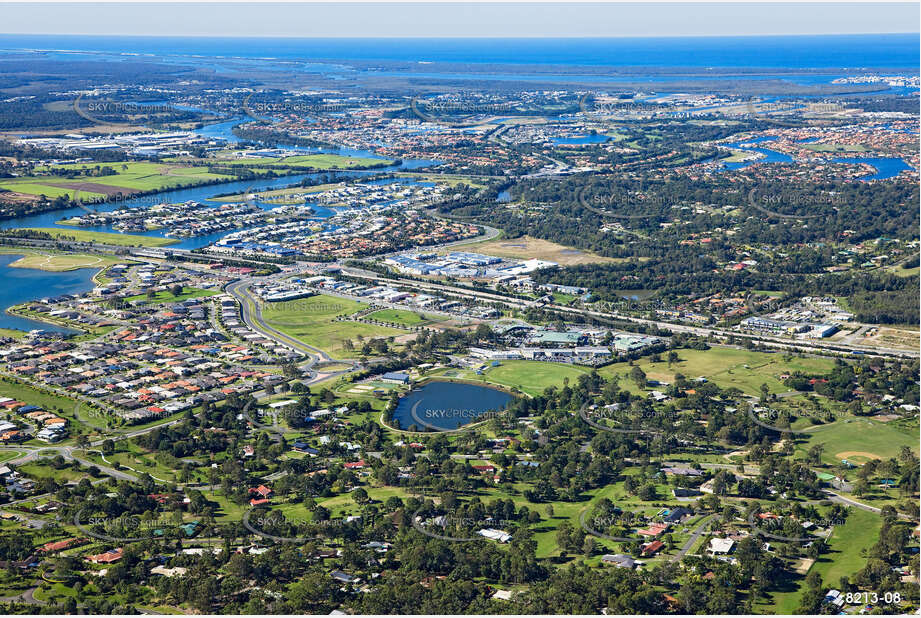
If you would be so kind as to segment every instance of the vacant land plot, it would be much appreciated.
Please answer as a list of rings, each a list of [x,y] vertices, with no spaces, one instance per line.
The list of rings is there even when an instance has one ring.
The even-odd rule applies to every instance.
[[[54,272],[70,271],[85,268],[101,268],[120,262],[116,259],[108,256],[99,256],[83,254],[44,254],[34,253],[23,257],[9,265],[11,267],[35,269]]]
[[[919,331],[900,328],[882,327],[877,328],[873,334],[858,340],[857,342],[866,345],[875,345],[887,347],[917,350],[921,342],[921,336],[919,336]]]
[[[54,228],[20,228],[27,230],[46,233],[56,238],[71,239],[80,242],[96,243],[125,246],[136,246],[161,247],[175,244],[178,240],[160,237],[114,233]]]
[[[358,347],[358,336],[367,339],[402,335],[406,332],[392,328],[348,321],[335,321],[336,316],[347,316],[367,307],[365,303],[323,295],[318,295],[292,304],[284,303],[282,307],[276,308],[269,304],[264,307],[262,317],[268,325],[307,344],[321,349],[332,355],[337,355],[346,352],[345,341],[349,340]]]
[[[607,258],[588,252],[564,246],[545,240],[525,236],[517,239],[500,239],[479,243],[465,245],[464,250],[502,257],[521,259],[529,259],[533,258],[552,261],[562,265],[572,265],[609,262],[614,262],[614,258]]]

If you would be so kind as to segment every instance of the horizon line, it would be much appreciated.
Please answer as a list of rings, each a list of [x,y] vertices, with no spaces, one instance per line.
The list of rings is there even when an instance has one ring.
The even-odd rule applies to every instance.
[[[356,39],[366,40],[383,39],[411,39],[430,40],[453,39],[588,39],[607,40],[611,39],[686,38],[744,38],[767,37],[816,37],[849,36],[878,36],[921,35],[921,31],[900,31],[898,32],[848,32],[826,33],[771,33],[749,34],[678,34],[658,35],[654,34],[597,36],[593,35],[453,35],[434,36],[417,35],[388,35],[372,36],[350,35],[328,36],[307,36],[284,34],[249,35],[245,34],[124,34],[98,33],[21,32],[0,32],[0,36],[89,36],[107,38],[225,38],[323,40]]]

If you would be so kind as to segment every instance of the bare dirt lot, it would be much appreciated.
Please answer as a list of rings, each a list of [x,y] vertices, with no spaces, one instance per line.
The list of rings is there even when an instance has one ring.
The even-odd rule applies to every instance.
[[[568,247],[544,240],[526,236],[521,238],[511,239],[499,239],[485,242],[466,245],[464,250],[502,257],[521,259],[538,259],[550,261],[566,266],[593,263],[612,262],[617,260],[604,257],[585,251]]]

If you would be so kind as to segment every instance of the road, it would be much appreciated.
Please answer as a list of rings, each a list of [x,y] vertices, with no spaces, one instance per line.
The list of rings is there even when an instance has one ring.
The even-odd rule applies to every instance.
[[[894,356],[906,358],[917,358],[920,354],[916,351],[848,344],[836,344],[805,340],[793,340],[776,337],[757,335],[712,327],[694,326],[636,317],[611,311],[607,312],[577,307],[548,303],[539,305],[543,308],[565,314],[574,314],[601,322],[615,320],[630,322],[673,332],[683,332],[703,337],[716,336],[741,340],[747,339],[770,347],[810,353],[848,353],[859,352],[868,357],[881,357]],[[535,301],[516,298],[495,293],[450,285],[406,278],[396,275],[384,277],[377,273],[363,269],[343,266],[341,272],[351,277],[373,281],[377,285],[384,284],[409,286],[418,289],[445,293],[477,300],[498,303],[517,309],[523,310],[538,305]]]
[[[248,289],[254,280],[250,279],[242,279],[228,285],[225,290],[240,303],[242,319],[249,328],[276,342],[304,353],[309,359],[300,366],[310,372],[305,384],[309,385],[316,382],[329,379],[349,372],[355,369],[358,365],[356,361],[349,359],[335,359],[331,357],[323,350],[307,344],[276,329],[267,324],[263,318],[259,304],[249,293]],[[323,374],[318,373],[313,367],[320,362],[339,363],[349,365],[349,369]]]
[[[712,520],[715,515],[708,515],[702,519],[692,532],[690,537],[683,545],[675,555],[671,558],[671,562],[679,562],[690,550],[696,543],[704,533],[706,525]]]
[[[707,326],[692,326],[630,316],[611,311],[607,312],[555,304],[543,304],[543,308],[566,314],[575,314],[600,321],[611,320],[629,321],[633,323],[706,337],[712,335],[726,338],[733,337],[739,340],[747,339],[772,348],[815,353],[857,353],[872,357],[920,358],[921,354],[918,350],[910,350],[863,345],[842,342],[830,343],[757,335]],[[535,302],[523,300],[488,292],[477,291],[444,284],[435,284],[396,276],[385,278],[375,273],[361,269],[343,267],[343,272],[351,276],[381,282],[399,283],[422,289],[441,291],[470,298],[502,303],[508,306],[520,309],[534,306]],[[126,251],[125,247],[107,245],[61,241],[23,240],[17,239],[23,245],[43,247],[65,247],[73,250],[84,251],[90,250],[107,252]],[[273,339],[297,349],[303,349],[304,344],[275,331]],[[165,249],[176,255],[201,257],[187,250],[176,249]],[[227,259],[238,259],[208,254],[208,258],[218,262]],[[128,248],[129,254],[150,250]],[[266,335],[274,330],[266,327]],[[280,276],[274,275],[264,280]],[[479,236],[476,241],[483,241]],[[315,348],[312,353],[317,354]]]

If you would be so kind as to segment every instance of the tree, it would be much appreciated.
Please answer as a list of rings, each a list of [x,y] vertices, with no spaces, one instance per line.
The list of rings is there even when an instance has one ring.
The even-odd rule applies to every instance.
[[[352,497],[355,502],[360,505],[367,503],[369,499],[369,495],[365,489],[360,487],[351,492]]]
[[[586,536],[583,542],[583,546],[582,547],[583,553],[586,557],[590,557],[594,554],[596,545],[594,539],[590,536]]]
[[[812,465],[819,465],[821,461],[821,456],[824,450],[825,446],[823,443],[817,443],[812,445],[807,452],[806,457],[807,462]]]
[[[647,377],[646,375],[639,366],[634,366],[631,370],[629,375],[631,380],[641,389],[645,389],[647,382]]]

